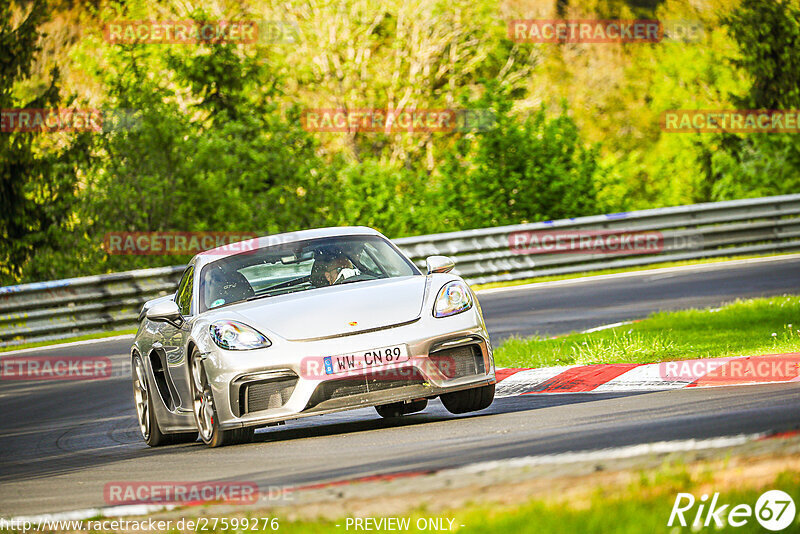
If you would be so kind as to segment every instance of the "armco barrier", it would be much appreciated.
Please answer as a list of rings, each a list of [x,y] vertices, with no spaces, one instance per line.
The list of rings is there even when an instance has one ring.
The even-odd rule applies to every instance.
[[[421,268],[427,256],[440,254],[453,257],[456,263],[456,272],[473,284],[650,264],[660,262],[746,254],[762,254],[800,250],[800,194],[664,208],[404,238],[393,240]],[[135,327],[142,303],[149,299],[173,292],[184,266],[175,266],[5,287],[0,288],[0,347],[25,342],[66,338],[94,332]],[[643,253],[568,253],[526,254],[512,248],[512,239],[518,232],[575,231],[657,232],[661,239],[658,251]]]
[[[13,286],[0,287],[0,347],[24,342],[62,339],[90,333],[130,328],[135,328],[137,317],[144,301],[173,292],[183,270],[183,266],[173,266]]]

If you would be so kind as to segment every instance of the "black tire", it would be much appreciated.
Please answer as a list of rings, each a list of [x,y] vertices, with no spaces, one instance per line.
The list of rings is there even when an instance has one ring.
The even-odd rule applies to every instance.
[[[193,402],[193,411],[200,438],[209,447],[216,447],[251,442],[254,435],[255,428],[238,428],[224,431],[220,427],[213,396],[198,351],[195,347],[190,360],[190,371]]]
[[[132,360],[132,377],[134,400],[141,434],[148,446],[153,447],[196,441],[198,436],[197,432],[165,434],[161,430],[153,406],[152,391],[143,361],[137,353]]]
[[[490,406],[494,400],[495,390],[495,384],[488,385],[440,395],[440,398],[446,409],[453,414],[459,414],[481,410]]]
[[[218,440],[207,443],[206,444],[211,447],[216,447],[248,443],[252,442],[254,435],[255,428],[236,428],[238,429],[219,431],[215,432],[215,437],[219,436]]]
[[[198,434],[195,430],[195,432],[186,432],[169,434],[165,435],[166,443],[170,444],[191,443],[195,443],[198,439]]]
[[[375,406],[377,413],[384,418],[393,418],[421,411],[427,407],[428,401],[426,398],[408,403],[400,402],[379,406]]]

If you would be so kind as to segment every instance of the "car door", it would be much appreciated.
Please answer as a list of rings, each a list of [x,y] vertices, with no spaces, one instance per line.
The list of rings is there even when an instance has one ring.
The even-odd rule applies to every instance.
[[[167,373],[172,386],[170,389],[174,397],[174,408],[178,411],[192,411],[192,400],[189,379],[189,374],[187,362],[189,357],[186,353],[193,317],[192,297],[194,286],[194,265],[189,265],[183,274],[174,297],[184,319],[179,327],[165,322],[162,332],[163,350]]]

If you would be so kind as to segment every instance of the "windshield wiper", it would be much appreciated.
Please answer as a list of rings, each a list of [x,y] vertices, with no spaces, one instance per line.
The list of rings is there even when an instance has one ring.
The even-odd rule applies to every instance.
[[[299,277],[288,280],[274,285],[264,289],[264,291],[268,291],[276,289],[280,289],[285,287],[289,287],[293,285],[297,285],[305,282],[310,281],[310,275],[305,275]]]
[[[363,278],[359,278],[357,277],[356,279],[350,278],[352,279],[346,279],[342,281],[335,284],[336,286],[341,285],[358,282],[369,281],[379,279],[379,277]],[[362,276],[364,275],[359,275]]]
[[[259,295],[255,295],[247,298],[243,301],[251,301],[263,298],[265,298],[273,296],[274,295],[268,294],[263,294]]]

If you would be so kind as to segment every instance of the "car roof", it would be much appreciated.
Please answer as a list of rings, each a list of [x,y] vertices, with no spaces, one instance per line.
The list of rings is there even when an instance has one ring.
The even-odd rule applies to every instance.
[[[207,264],[223,258],[235,255],[247,250],[254,250],[270,246],[319,238],[355,235],[372,235],[384,237],[379,231],[363,226],[348,226],[346,227],[330,227],[289,232],[264,236],[238,242],[207,250],[196,255],[191,261],[198,269]]]

